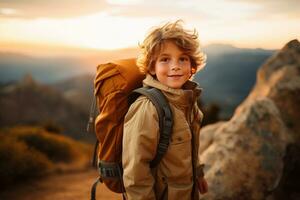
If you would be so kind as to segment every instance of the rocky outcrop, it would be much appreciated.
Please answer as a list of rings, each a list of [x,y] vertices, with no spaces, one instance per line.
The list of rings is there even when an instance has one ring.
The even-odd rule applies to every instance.
[[[300,124],[296,122],[300,119],[300,44],[298,40],[293,40],[273,56],[258,70],[256,83],[248,97],[238,106],[232,118],[228,121],[215,124],[204,127],[201,131],[200,144],[200,158],[205,165],[206,177],[209,184],[209,192],[201,197],[201,199],[210,200],[228,200],[241,200],[280,199],[278,194],[282,195],[286,191],[282,188],[286,182],[291,180],[286,175],[286,170],[290,169],[288,159],[290,155],[297,155],[297,148],[293,148],[291,152],[286,150],[288,146],[295,144],[299,141],[300,131]],[[293,171],[299,162],[293,156]]]
[[[287,44],[284,48],[268,60],[259,70],[257,76],[257,81],[255,86],[249,96],[247,100],[254,100],[259,97],[268,97],[274,102],[276,106],[280,111],[282,119],[289,130],[289,134],[294,138],[299,138],[300,134],[300,125],[299,121],[300,111],[300,50],[300,44],[298,40],[293,40]]]

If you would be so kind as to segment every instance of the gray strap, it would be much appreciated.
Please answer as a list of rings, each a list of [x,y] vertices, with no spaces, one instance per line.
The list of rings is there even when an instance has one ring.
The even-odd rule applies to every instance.
[[[87,126],[87,133],[94,133],[94,123],[96,115],[97,109],[97,100],[95,94],[93,97],[92,104],[90,108],[89,120]]]
[[[170,137],[171,137],[173,125],[173,116],[168,102],[166,98],[160,90],[155,88],[139,88],[133,91],[136,93],[138,93],[146,96],[154,105],[157,111],[159,119],[159,126],[160,134],[159,143],[158,143],[156,156],[154,158],[150,163],[150,167],[152,168],[156,167],[168,149]]]
[[[101,182],[101,180],[99,176],[92,186],[91,193],[91,200],[96,200],[96,189],[99,182]]]
[[[93,95],[92,106],[91,104],[89,118],[87,125],[87,130],[86,128],[87,133],[95,133],[95,121],[97,110],[97,99],[96,95]],[[92,166],[97,167],[97,155],[99,143],[98,139],[97,139],[94,146],[94,151],[93,155]]]

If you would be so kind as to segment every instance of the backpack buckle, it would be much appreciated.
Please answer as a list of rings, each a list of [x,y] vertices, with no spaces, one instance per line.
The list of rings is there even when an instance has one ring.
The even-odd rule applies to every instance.
[[[122,179],[122,176],[123,172],[122,168],[119,163],[112,162],[100,161],[98,164],[98,168],[101,180],[106,179]]]

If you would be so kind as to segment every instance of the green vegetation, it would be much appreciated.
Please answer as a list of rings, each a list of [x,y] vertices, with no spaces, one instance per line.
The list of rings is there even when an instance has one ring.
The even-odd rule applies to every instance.
[[[221,109],[219,105],[215,103],[212,103],[210,104],[204,108],[204,111],[203,109],[204,115],[203,126],[210,124],[212,124],[217,122],[221,119],[219,119],[219,114]]]
[[[55,169],[55,165],[61,163],[70,164],[90,155],[91,149],[89,145],[78,142],[62,135],[54,134],[45,130],[45,129],[39,127],[17,126],[19,127],[8,128],[0,130],[0,187],[8,186],[14,183],[29,179],[40,177],[51,172]]]
[[[220,105],[219,105],[216,103],[212,103],[208,105],[204,106],[203,103],[200,98],[199,98],[197,102],[198,106],[203,113],[204,115],[204,117],[201,125],[204,126],[210,124],[216,123],[216,122],[220,121],[220,117],[219,116],[221,109]]]

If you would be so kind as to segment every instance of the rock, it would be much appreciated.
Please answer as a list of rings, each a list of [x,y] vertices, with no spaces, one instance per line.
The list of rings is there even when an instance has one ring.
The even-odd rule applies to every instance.
[[[215,135],[216,130],[225,122],[220,121],[222,122],[218,122],[212,125],[205,126],[205,134],[201,134],[200,137],[200,143],[201,141],[199,152],[200,154],[208,148],[209,148],[212,143],[213,145],[215,138],[216,133]]]
[[[255,99],[260,96],[265,96],[270,98],[276,105],[281,112],[282,118],[290,132],[291,136],[295,139],[300,140],[300,123],[297,122],[300,117],[300,58],[300,43],[296,40],[292,40],[280,51],[268,60],[259,70],[257,76],[257,80],[256,84],[246,100],[249,99]]]
[[[292,143],[287,146],[286,155],[285,153],[284,160],[284,167],[281,180],[280,181],[278,187],[274,190],[274,194],[270,195],[270,200],[296,200],[300,199],[300,178],[299,180],[300,174],[300,144],[298,143]]]
[[[283,166],[281,161],[283,156],[286,141],[285,134],[285,127],[280,117],[278,110],[272,101],[267,98],[263,98],[256,101],[249,101],[237,110],[234,116],[229,122],[213,125],[202,130],[202,139],[211,130],[213,126],[216,126],[213,142],[209,147],[205,149],[201,155],[202,160],[206,165],[206,177],[209,183],[209,193],[201,199],[262,199],[267,192],[273,189],[273,185],[280,176]]]
[[[296,123],[300,117],[300,48],[300,44],[297,40],[293,40],[286,45],[283,49],[269,59],[259,70],[257,76],[257,81],[251,92],[241,105],[237,107],[233,116],[228,122],[221,122],[204,127],[201,131],[200,142],[200,157],[202,162],[206,164],[205,170],[207,179],[209,186],[209,192],[200,198],[206,200],[217,199],[223,200],[232,199],[237,200],[241,199],[246,200],[275,199],[279,199],[279,194],[284,193],[282,188],[292,178],[287,178],[286,171],[289,167],[286,157],[297,155],[294,151],[287,156],[286,151],[286,147],[299,141],[300,125]],[[289,163],[300,163],[295,161]]]

